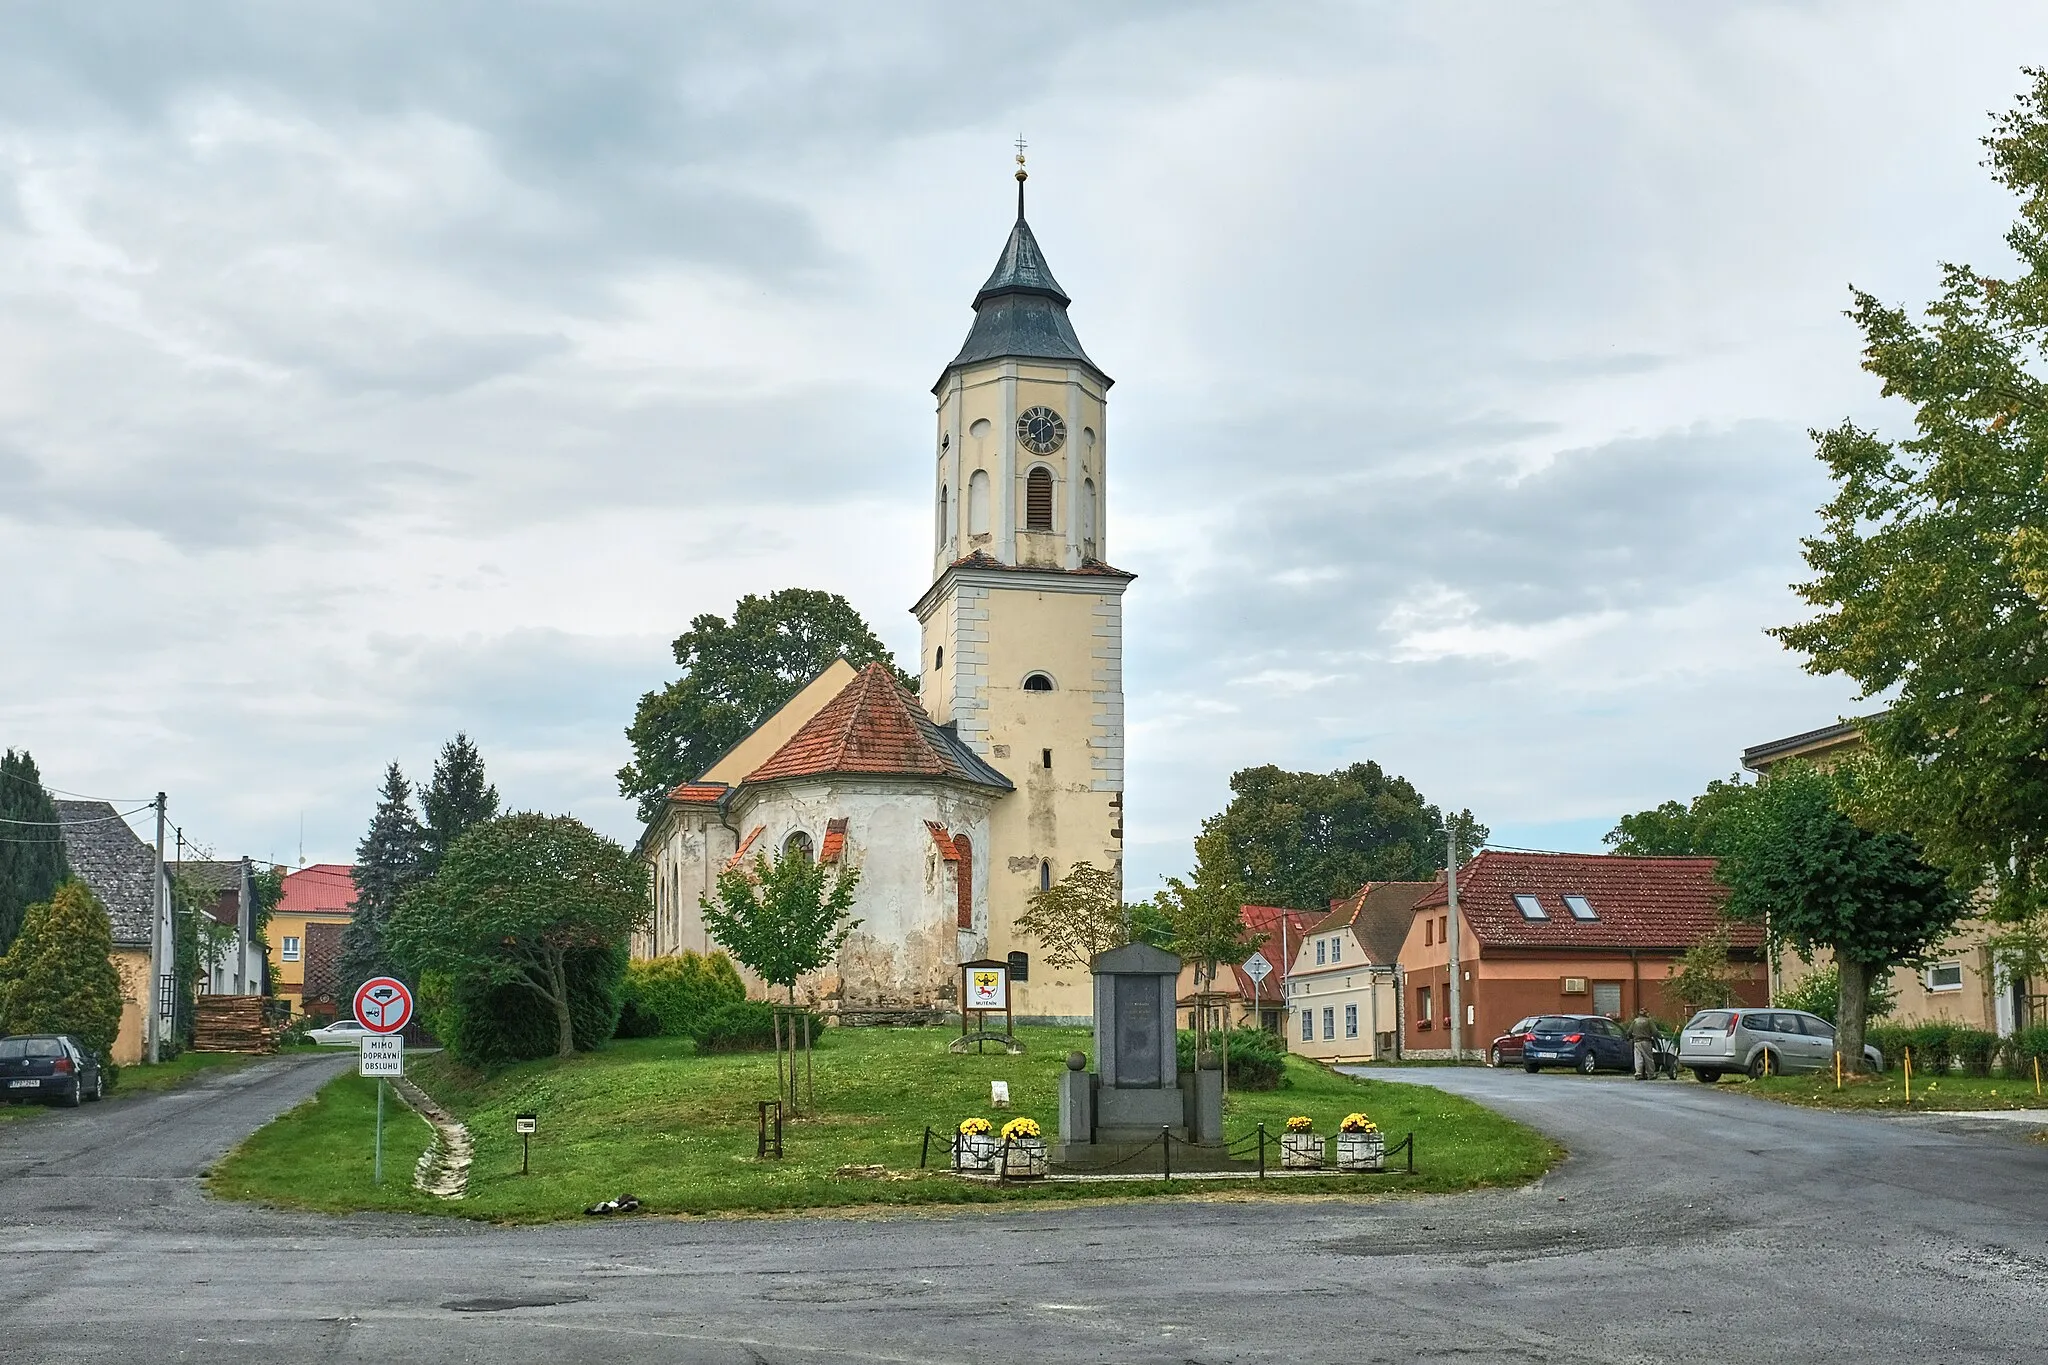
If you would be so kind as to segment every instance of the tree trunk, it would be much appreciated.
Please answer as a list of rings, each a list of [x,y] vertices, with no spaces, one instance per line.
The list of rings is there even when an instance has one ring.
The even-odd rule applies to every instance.
[[[1844,1071],[1851,1074],[1862,1070],[1871,965],[1837,957],[1839,990],[1837,1006],[1836,1044]]]
[[[560,950],[550,950],[548,957],[550,985],[558,1029],[557,1058],[570,1058],[574,1052],[574,1039],[565,966],[565,953]]]

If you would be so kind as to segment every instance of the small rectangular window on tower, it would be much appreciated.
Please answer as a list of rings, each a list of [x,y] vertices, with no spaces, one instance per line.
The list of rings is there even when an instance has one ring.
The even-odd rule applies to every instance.
[[[1051,769],[1053,765],[1052,758],[1052,751],[1050,748],[1042,749],[1042,767],[1047,770]]]

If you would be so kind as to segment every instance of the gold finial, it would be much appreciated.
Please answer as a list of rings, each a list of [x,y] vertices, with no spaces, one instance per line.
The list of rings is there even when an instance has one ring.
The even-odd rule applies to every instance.
[[[1026,140],[1020,135],[1015,144],[1017,151],[1015,159],[1018,168],[1014,175],[1021,182],[1027,179],[1025,150],[1027,146]]]

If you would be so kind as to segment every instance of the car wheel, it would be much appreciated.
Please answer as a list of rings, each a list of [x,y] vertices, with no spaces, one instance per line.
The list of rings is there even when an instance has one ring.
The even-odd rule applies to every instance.
[[[1502,1063],[1502,1054],[1498,1048],[1493,1048],[1490,1054],[1489,1065],[1495,1068],[1501,1067]]]
[[[1536,1074],[1541,1068],[1539,1064],[1534,1062],[1524,1062],[1525,1072],[1532,1074]]]
[[[1752,1059],[1746,1069],[1746,1073],[1752,1080],[1761,1079],[1767,1074],[1781,1074],[1782,1067],[1768,1050],[1762,1050]]]
[[[104,1073],[95,1071],[95,1083],[91,1098],[95,1102],[101,1101],[104,1097],[105,1089]]]
[[[1578,1060],[1577,1068],[1582,1075],[1594,1075],[1598,1068],[1597,1055],[1590,1049],[1581,1054]]]
[[[1704,1084],[1716,1084],[1721,1078],[1722,1072],[1709,1068],[1693,1068],[1693,1074],[1698,1082]]]
[[[83,1077],[79,1076],[75,1081],[69,1092],[61,1098],[60,1103],[67,1108],[78,1108],[82,1102],[84,1095],[84,1086]]]

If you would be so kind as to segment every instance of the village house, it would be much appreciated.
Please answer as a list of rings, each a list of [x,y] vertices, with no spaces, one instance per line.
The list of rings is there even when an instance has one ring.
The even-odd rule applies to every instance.
[[[282,895],[271,915],[267,931],[271,979],[275,995],[289,1002],[294,1016],[307,1012],[329,1018],[346,1011],[335,997],[341,936],[349,920],[355,895],[351,864],[311,864],[283,876]]]
[[[1980,918],[1971,918],[1932,952],[1924,965],[1894,967],[1886,984],[1896,1000],[1884,1023],[1902,1025],[1944,1022],[2010,1035],[2015,1029],[2048,1020],[2048,983],[2009,978],[1997,969],[1988,941],[1994,928]],[[1765,778],[1779,764],[1796,759],[1823,768],[1863,749],[1862,721],[1849,720],[1750,747],[1742,754],[1743,767]],[[1802,977],[1833,959],[1822,949],[1808,963],[1788,947],[1780,950],[1769,964],[1773,998],[1797,984]]]
[[[1256,941],[1239,961],[1220,965],[1215,980],[1202,979],[1197,963],[1185,963],[1176,986],[1176,1005],[1188,1028],[1195,1029],[1199,1011],[1206,1008],[1209,1028],[1256,1026],[1278,1035],[1284,1029],[1286,1005],[1285,978],[1288,960],[1312,924],[1322,916],[1315,912],[1246,904],[1240,908],[1241,919]],[[1262,978],[1245,967],[1257,956],[1268,965]]]
[[[1400,1056],[1400,951],[1414,917],[1414,905],[1437,884],[1430,881],[1368,883],[1352,896],[1334,902],[1328,914],[1310,925],[1299,942],[1286,982],[1287,1004],[1294,1017],[1286,1032],[1290,1051],[1327,1063],[1381,1060]]]
[[[157,881],[155,849],[142,841],[110,803],[100,801],[56,800],[56,807],[66,859],[74,875],[84,882],[108,912],[112,933],[112,960],[121,981],[123,1008],[111,1059],[119,1066],[142,1061],[146,1047],[145,1014],[151,995],[152,918],[160,906],[168,903],[169,870]]]
[[[1625,1019],[1640,1005],[1667,1024],[1681,1022],[1685,1007],[1667,997],[1663,986],[1686,951],[1726,923],[1719,912],[1726,899],[1710,858],[1632,858],[1610,855],[1521,853],[1486,850],[1458,872],[1461,1052],[1477,1054],[1519,1019],[1543,1013],[1594,1014]],[[1399,956],[1403,979],[1403,1053],[1412,1058],[1451,1056],[1448,891],[1441,880],[1416,901]],[[1727,925],[1736,1004],[1765,1005],[1769,994],[1760,927]]]

